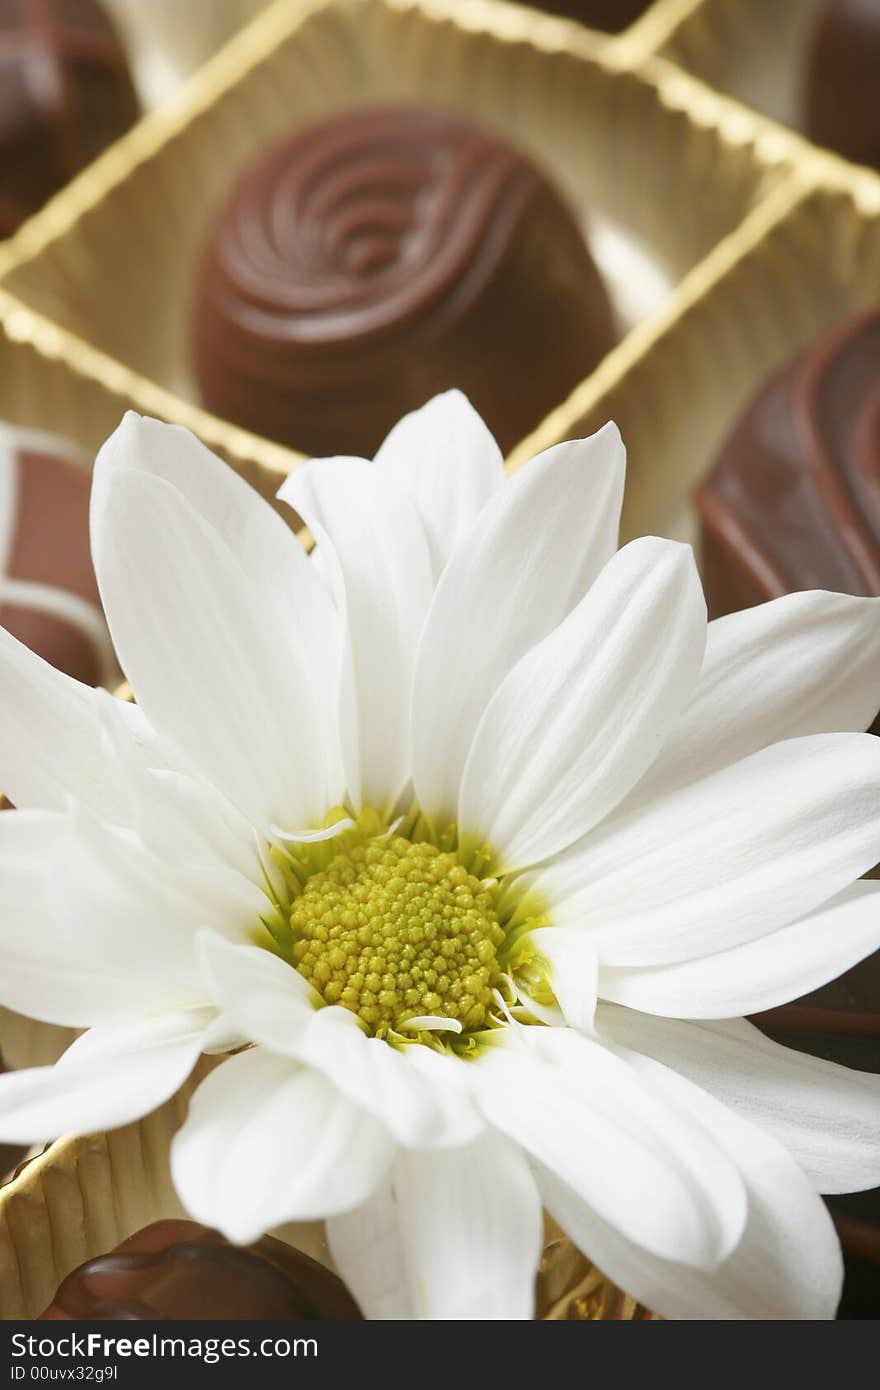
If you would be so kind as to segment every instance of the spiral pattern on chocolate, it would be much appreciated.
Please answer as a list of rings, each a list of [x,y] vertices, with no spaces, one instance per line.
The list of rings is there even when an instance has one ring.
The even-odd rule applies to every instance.
[[[491,357],[517,358],[510,334],[539,332],[529,346],[535,358],[541,347],[540,317],[562,327],[563,374],[567,341],[577,358],[574,380],[585,374],[611,343],[610,310],[584,241],[571,215],[534,166],[507,145],[446,113],[412,108],[373,108],[341,114],[282,143],[243,176],[222,213],[204,257],[197,296],[195,360],[206,404],[257,431],[308,450],[374,449],[398,416],[444,387],[459,385],[492,405],[502,393],[493,386]],[[533,423],[566,393],[564,383],[554,382],[545,405],[544,366],[533,360]],[[571,327],[570,296],[576,303],[577,333]]]

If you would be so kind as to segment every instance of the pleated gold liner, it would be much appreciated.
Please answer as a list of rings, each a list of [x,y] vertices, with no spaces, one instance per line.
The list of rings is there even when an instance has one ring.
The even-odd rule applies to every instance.
[[[777,188],[761,207],[685,281],[668,313],[624,345],[513,454],[510,467],[520,466],[537,451],[563,439],[588,434],[610,418],[619,424],[629,452],[621,538],[623,542],[646,532],[693,540],[695,531],[690,505],[691,489],[711,465],[718,448],[747,401],[771,371],[840,319],[877,301],[880,290],[880,178],[867,174],[852,177],[847,186],[815,188],[807,170]]]
[[[177,101],[152,114],[65,190],[0,250],[0,280],[7,290],[68,335],[65,351],[102,379],[113,369],[107,359],[125,364],[124,394],[140,408],[189,425],[240,468],[253,463],[251,474],[268,493],[291,464],[290,455],[198,410],[190,373],[190,306],[196,261],[212,218],[236,173],[280,134],[341,108],[368,101],[400,99],[439,104],[466,113],[525,147],[558,182],[587,223],[591,216],[625,232],[649,249],[655,269],[673,288],[737,226],[789,169],[790,147],[778,135],[729,116],[724,103],[669,66],[650,62],[633,71],[615,59],[615,44],[572,24],[491,0],[303,0],[278,0],[197,74]]]
[[[183,0],[102,0],[103,6],[111,15],[128,53],[141,99],[148,110],[175,96],[184,80],[211,58],[224,43],[265,8],[271,0]]]
[[[169,1175],[169,1146],[186,1113],[189,1097],[207,1068],[205,1062],[174,1099],[136,1123],[102,1135],[59,1141],[20,1169],[16,1177],[0,1188],[0,1319],[35,1318],[47,1307],[62,1279],[82,1262],[110,1250],[136,1231],[157,1220],[185,1216]],[[544,1256],[537,1276],[537,1316],[549,1320],[652,1320],[654,1315],[614,1286],[548,1221]],[[320,1223],[282,1226],[272,1233],[333,1268]]]
[[[644,22],[637,36],[651,51],[663,53],[713,87],[792,127],[802,130],[804,118],[804,81],[809,49],[823,0],[658,0],[648,22]]]

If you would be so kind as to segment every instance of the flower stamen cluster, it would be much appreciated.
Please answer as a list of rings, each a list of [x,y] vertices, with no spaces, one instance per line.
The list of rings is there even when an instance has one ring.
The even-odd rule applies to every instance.
[[[325,869],[311,875],[290,907],[293,963],[328,1004],[338,1004],[354,1012],[378,1036],[402,1029],[410,1018],[430,1015],[457,1020],[464,1029],[480,1028],[486,1021],[494,1002],[493,990],[502,976],[496,953],[505,936],[496,913],[493,891],[461,865],[456,854],[398,835],[389,839],[377,837],[338,851]]]

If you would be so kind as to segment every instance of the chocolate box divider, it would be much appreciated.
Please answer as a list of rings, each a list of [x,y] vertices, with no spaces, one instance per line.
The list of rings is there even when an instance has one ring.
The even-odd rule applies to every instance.
[[[180,398],[101,351],[0,287],[0,357],[6,345],[15,344],[32,352],[36,359],[32,381],[39,385],[40,363],[60,363],[70,372],[70,390],[75,389],[76,380],[87,382],[100,397],[112,396],[119,406],[113,419],[106,409],[107,423],[102,436],[91,441],[95,449],[113,429],[127,408],[186,426],[225,459],[263,495],[272,500],[282,480],[302,457],[285,447],[253,435]],[[12,423],[47,428],[63,435],[71,431],[63,418],[47,422],[32,409],[23,409]]]
[[[384,0],[304,0],[294,5],[281,1],[256,18],[190,80],[175,104],[149,115],[24,227],[12,241],[0,249],[0,278],[19,300],[29,304],[27,274],[50,268],[72,233],[82,231],[81,245],[88,244],[88,219],[104,198],[217,101],[272,53],[276,45],[296,37],[313,16],[335,11],[366,21],[361,37],[365,49],[380,42],[388,15],[411,16],[414,29],[428,19],[462,32],[521,42],[543,54],[576,54],[610,73],[624,69],[653,91],[658,102],[701,127],[710,127],[735,150],[743,164],[750,162],[771,181],[785,177],[782,167],[791,162],[797,141],[786,132],[744,111],[669,64],[649,58],[634,65],[627,57],[626,40],[596,35],[571,22],[486,0],[477,0],[462,13],[450,0]],[[127,405],[189,426],[269,497],[300,455],[226,423],[55,323],[34,305],[29,322],[22,312],[15,316],[19,333],[41,344],[54,335],[53,350],[76,361],[81,372],[111,383]],[[613,353],[599,369],[604,377],[614,363],[625,364],[641,343],[652,336],[653,317],[639,325],[621,356]],[[655,318],[659,329],[667,319],[668,305]],[[748,148],[760,137],[762,148]]]
[[[624,433],[636,446],[633,468],[649,469],[653,458],[642,437],[649,433],[655,456],[668,461],[662,476],[638,476],[625,501],[620,540],[625,541],[652,529],[692,542],[696,529],[691,499],[693,487],[708,470],[726,429],[763,379],[837,318],[876,301],[876,275],[880,267],[880,179],[872,175],[835,184],[795,175],[752,214],[745,225],[694,271],[663,324],[637,344],[619,370],[599,371],[525,441],[508,461],[511,468],[522,465],[534,451],[599,427],[607,418],[616,418]],[[691,407],[674,405],[677,384],[681,380],[683,401],[692,401],[706,372],[732,369],[734,380],[711,384],[716,400],[730,402],[728,421],[716,417],[711,441],[697,425],[695,446],[672,449],[664,429],[663,413],[686,419]],[[826,316],[813,287],[827,273],[830,307]],[[751,375],[755,346],[759,342],[762,356],[750,387],[740,378]],[[833,255],[824,254],[830,235]],[[690,425],[684,435],[694,438]]]
[[[726,279],[732,268],[749,256],[775,227],[788,220],[815,190],[816,184],[796,169],[762,200],[735,230],[716,244],[715,248],[682,280],[675,295],[655,316],[634,328],[589,377],[582,383],[514,449],[506,461],[507,472],[514,473],[536,454],[579,431],[592,432],[612,416],[606,413],[605,402],[624,385],[630,372],[662,343],[676,323]],[[629,519],[626,497],[621,527],[621,544],[644,532]]]

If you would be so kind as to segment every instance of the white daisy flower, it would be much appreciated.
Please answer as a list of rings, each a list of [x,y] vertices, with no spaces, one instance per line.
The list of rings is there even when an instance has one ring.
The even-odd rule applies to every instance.
[[[840,1247],[820,1196],[880,1183],[877,1079],[794,1053],[767,1040],[740,1015],[783,1003],[831,979],[880,945],[877,884],[857,881],[880,857],[880,741],[866,734],[880,691],[880,601],[820,593],[793,596],[709,625],[690,549],[648,537],[615,552],[625,455],[615,427],[547,451],[507,481],[495,443],[462,397],[452,392],[399,423],[375,460],[325,459],[296,471],[281,490],[318,541],[310,560],[279,516],[186,432],[129,416],[98,455],[93,496],[93,553],[109,625],[137,706],[76,685],[0,632],[0,779],[19,810],[0,816],[0,1003],[41,1020],[87,1029],[57,1064],[0,1078],[0,1139],[30,1142],[124,1125],[173,1095],[203,1050],[228,1054],[200,1085],[171,1153],[175,1184],[190,1213],[244,1243],[283,1221],[323,1219],[337,1266],[369,1317],[530,1318],[545,1209],[613,1281],[670,1317],[831,1318],[841,1289]]]

